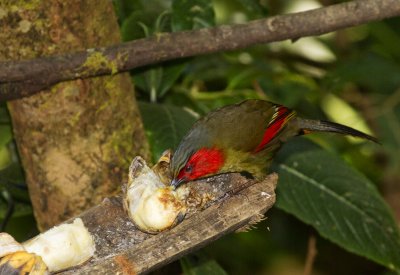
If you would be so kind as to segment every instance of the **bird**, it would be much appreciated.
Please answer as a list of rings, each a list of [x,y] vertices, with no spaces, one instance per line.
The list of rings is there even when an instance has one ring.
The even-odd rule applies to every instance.
[[[236,104],[228,105],[212,111],[198,120],[180,142],[175,151],[170,162],[170,170],[172,178],[170,185],[175,188],[184,183],[202,178],[224,173],[233,172],[246,173],[257,179],[262,179],[266,176],[273,157],[285,142],[292,137],[317,132],[330,132],[357,137],[379,143],[376,138],[347,126],[329,121],[305,119],[298,117],[294,111],[282,105],[259,99],[249,99]]]

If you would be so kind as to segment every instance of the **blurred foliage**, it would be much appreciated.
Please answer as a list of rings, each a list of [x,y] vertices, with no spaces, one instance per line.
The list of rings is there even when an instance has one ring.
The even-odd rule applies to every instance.
[[[10,118],[5,104],[1,104],[0,107],[0,231],[10,232],[17,240],[24,240],[35,235],[37,231],[30,201],[26,185],[24,181],[24,176],[13,139]]]
[[[225,275],[227,274],[225,270],[221,268],[219,264],[214,260],[212,260],[208,258],[201,253],[195,253],[183,258],[181,261],[181,265],[183,273],[189,275],[201,275],[205,274],[212,275]]]
[[[386,225],[385,230],[396,226],[392,216],[383,202],[382,197],[390,204],[396,219],[400,220],[400,63],[400,18],[394,18],[315,37],[303,38],[293,43],[289,41],[255,46],[244,50],[183,59],[137,69],[131,72],[145,127],[152,147],[153,159],[157,159],[163,150],[175,147],[197,117],[219,107],[250,98],[266,99],[295,109],[302,117],[333,120],[376,134],[383,146],[328,134],[315,134],[307,137],[320,147],[305,141],[290,142],[280,153],[274,166],[281,172],[277,206],[267,214],[269,218],[258,225],[258,229],[245,233],[231,234],[203,249],[201,255],[186,257],[180,262],[184,274],[221,274],[225,271],[230,274],[298,274],[303,272],[309,236],[317,235],[317,254],[314,266],[314,274],[389,274],[387,269],[371,260],[390,266],[390,261],[396,261],[400,248],[395,252],[398,235],[389,246],[381,247],[391,241],[378,232],[380,228],[365,228],[366,215],[376,224]],[[142,38],[161,33],[210,27],[215,25],[242,23],[272,15],[319,7],[323,1],[307,0],[292,1],[224,0],[153,0],[113,0],[124,41]],[[21,239],[26,238],[35,231],[32,212],[12,136],[9,118],[5,106],[0,105],[0,218],[6,230]],[[329,214],[318,208],[325,203],[314,194],[307,199],[313,206],[304,205],[293,200],[308,194],[310,178],[323,188],[334,177],[344,182],[332,185],[335,195],[339,187],[352,194],[351,205],[361,204],[358,208],[365,211],[361,216],[351,214],[344,203],[332,206],[334,214],[343,213],[338,223],[348,221],[343,233],[350,239],[335,240],[332,226],[321,230],[310,212],[300,213],[301,207],[316,207],[315,215],[321,215],[321,221]],[[290,178],[281,167],[294,161],[299,164],[297,172],[306,175],[302,178]],[[312,169],[319,163],[329,167],[327,173],[313,174]],[[346,251],[342,247],[370,258],[369,260]],[[370,214],[371,204],[380,210]],[[323,236],[340,245],[334,244],[319,236],[317,231]],[[358,239],[364,247],[351,242]],[[293,214],[309,224],[301,223]],[[369,232],[374,241],[367,241]],[[11,220],[3,222],[11,214]],[[327,1],[332,4],[342,1]]]

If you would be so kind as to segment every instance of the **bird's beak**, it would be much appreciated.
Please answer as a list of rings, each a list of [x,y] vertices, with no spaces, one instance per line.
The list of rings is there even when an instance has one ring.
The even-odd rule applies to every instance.
[[[183,183],[184,179],[178,179],[174,178],[171,182],[171,186],[175,189],[182,183]]]

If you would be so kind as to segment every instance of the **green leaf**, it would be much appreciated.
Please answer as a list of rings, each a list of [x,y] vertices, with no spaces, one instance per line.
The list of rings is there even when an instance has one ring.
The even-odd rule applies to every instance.
[[[153,22],[157,19],[158,13],[151,11],[146,11],[140,10],[132,13],[123,23],[121,27],[121,33],[123,41],[127,41],[134,40],[146,37],[152,34],[152,30]]]
[[[386,56],[388,55],[392,55],[397,58],[400,57],[400,52],[397,46],[400,42],[400,35],[397,28],[391,25],[384,21],[379,22],[375,22],[369,25],[370,29],[371,37],[374,37],[379,43],[374,44],[373,47],[375,50],[381,53]]]
[[[187,62],[185,61],[175,61],[177,62],[172,62],[164,66],[163,67],[163,75],[162,79],[157,96],[160,97],[164,96],[177,80],[184,70],[186,66]]]
[[[398,63],[377,54],[365,54],[358,57],[340,62],[336,69],[329,72],[325,82],[326,89],[331,90],[336,90],[341,91],[346,83],[355,83],[369,88],[378,94],[391,94],[400,86],[400,67]]]
[[[206,257],[196,254],[197,255],[190,255],[185,257],[181,259],[181,266],[184,274],[187,275],[226,275],[227,273],[216,261],[211,259],[207,259]]]
[[[9,192],[14,199],[26,202],[30,201],[28,192],[27,187],[24,181],[25,180],[22,168],[20,163],[16,162],[13,162],[5,168],[0,171],[0,191],[5,188]]]
[[[10,219],[6,224],[5,231],[9,233],[18,241],[24,241],[33,236],[39,233],[36,227],[36,223],[31,205],[15,201],[14,207],[12,215]],[[7,210],[5,208],[6,204],[0,203],[0,221],[4,221],[4,217]]]
[[[132,71],[133,76],[133,80],[136,86],[146,93],[150,95],[150,101],[155,102],[161,97],[165,95],[182,73],[186,65],[186,61],[179,60],[175,61],[166,62],[161,65],[155,65],[137,69]],[[131,14],[131,15],[124,23],[121,28],[122,35],[125,41],[147,37],[159,32],[170,31],[170,13],[166,11],[159,13],[152,11],[139,10]]]
[[[150,67],[139,71],[141,72],[133,72],[134,76],[133,75],[133,80],[134,84],[146,93],[150,95],[150,101],[152,102],[156,102],[157,100],[157,94],[160,88],[161,82],[162,84],[163,71],[163,67],[161,66],[152,66]]]
[[[118,18],[120,22],[124,22],[131,13],[135,11],[143,8],[140,1],[136,0],[113,0],[114,8]]]
[[[172,4],[172,31],[178,31],[203,28],[210,27],[215,25],[215,16],[213,6],[213,2],[208,0],[174,0]]]
[[[151,102],[155,102],[157,98],[161,98],[168,92],[179,77],[185,69],[187,63],[186,61],[178,60],[178,61],[165,62],[162,66],[153,66],[139,69],[133,71],[133,81],[135,85],[145,92],[150,95]]]
[[[126,41],[147,37],[155,32],[169,32],[171,29],[170,17],[164,16],[165,12],[169,10],[170,3],[168,1],[160,0],[154,0],[150,1],[142,0],[114,0],[114,6],[120,21],[121,21],[121,32],[123,40]],[[147,35],[142,29],[147,29]]]
[[[166,150],[170,148],[175,149],[178,145],[183,136],[184,136],[196,119],[195,115],[181,108],[172,106],[155,104],[140,102],[139,107],[141,112],[146,133],[149,139],[153,156],[153,160],[155,160]]]
[[[352,252],[366,257],[394,270],[400,271],[400,236],[398,228],[390,210],[372,183],[362,175],[349,166],[337,157],[325,151],[309,141],[300,139],[289,143],[279,152],[275,160],[274,166],[279,175],[279,182],[277,192],[277,206],[282,209],[294,215],[304,222],[311,225],[323,236],[335,243]]]
[[[30,204],[18,202],[16,202],[15,201],[14,206],[12,217],[15,218],[23,216],[30,215],[33,213],[32,208],[32,207]],[[6,208],[9,206],[2,202],[0,205],[0,220],[4,219],[5,216],[8,209]]]

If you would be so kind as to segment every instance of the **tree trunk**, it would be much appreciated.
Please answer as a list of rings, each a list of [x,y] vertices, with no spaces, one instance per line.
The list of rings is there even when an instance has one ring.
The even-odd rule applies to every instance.
[[[8,106],[12,119],[15,137],[25,171],[30,194],[39,229],[43,230],[83,211],[116,191],[120,185],[126,178],[126,172],[131,159],[136,155],[141,155],[148,159],[148,148],[139,112],[135,100],[129,73],[59,83],[47,90],[27,98],[9,102]],[[19,1],[18,4],[4,3],[0,8],[0,22],[2,29],[0,36],[0,60],[17,60],[76,51],[94,47],[106,46],[120,42],[119,29],[111,1],[83,1],[79,0],[65,1],[50,0],[52,1]],[[108,61],[103,56],[97,55],[89,57],[86,64],[89,69]]]

